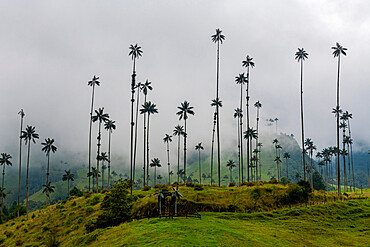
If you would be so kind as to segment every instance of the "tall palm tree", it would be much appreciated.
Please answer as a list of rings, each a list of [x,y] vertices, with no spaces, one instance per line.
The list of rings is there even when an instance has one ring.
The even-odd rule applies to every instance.
[[[102,164],[102,184],[101,189],[104,189],[104,170],[107,168],[104,163],[105,161],[108,162],[109,162],[109,160],[108,156],[106,152],[101,152],[100,156],[98,158],[100,162],[101,160]],[[97,179],[98,181],[98,178]]]
[[[30,148],[31,140],[34,144],[36,143],[36,139],[39,139],[39,134],[35,132],[35,127],[27,125],[25,131],[22,131],[21,138],[25,140],[25,144],[27,145],[28,144],[27,166],[26,177],[26,204],[27,220],[28,218],[28,205],[29,207],[28,200],[28,188],[29,190],[28,183],[29,166],[30,156]]]
[[[49,181],[50,161],[50,152],[56,153],[55,152],[57,151],[57,147],[53,145],[54,141],[54,139],[47,138],[44,143],[40,143],[43,145],[42,151],[45,152],[48,160],[47,167],[47,178],[46,183],[47,185]]]
[[[147,169],[147,178],[149,175],[149,170],[148,172],[149,163],[149,159],[147,153],[146,155],[147,148],[146,143],[147,145],[147,135],[148,133],[146,125],[146,112],[142,113],[141,111],[141,114],[143,114],[143,126],[144,132],[143,136],[144,140],[143,142],[143,146],[144,152],[143,150],[144,158],[144,185],[146,180],[145,175],[145,169]],[[145,83],[141,83],[141,91],[143,92],[144,96],[144,106],[147,102],[147,96],[148,90],[152,90],[151,82],[148,80],[147,79]]]
[[[262,170],[261,155],[261,149],[263,145],[261,142],[258,142],[257,145],[259,152],[259,159],[258,157],[259,164],[259,168],[260,174],[259,176],[261,181],[262,179]]]
[[[141,114],[146,114],[148,115],[147,124],[147,135],[146,133],[147,138],[146,139],[147,143],[146,147],[147,147],[146,155],[148,156],[146,157],[147,163],[147,184],[149,184],[149,156],[149,135],[150,119],[150,115],[153,114],[158,113],[158,109],[157,109],[155,104],[150,101],[149,102],[145,102],[142,106],[144,108],[140,109],[140,111]]]
[[[95,110],[96,116],[95,114],[92,118],[93,122],[94,122],[98,121],[99,123],[97,142],[97,154],[96,159],[97,161],[96,166],[97,172],[99,175],[99,163],[100,159],[99,158],[100,154],[101,138],[101,124],[107,122],[109,119],[109,114],[105,113],[104,112],[104,106],[103,108],[99,108],[99,110]],[[99,189],[98,180],[97,178],[96,184],[97,192],[99,192]]]
[[[25,115],[25,114],[22,108],[18,113],[20,116],[21,117],[20,122],[20,127],[19,144],[19,171],[18,190],[18,194],[17,211],[17,216],[19,219],[20,202],[20,198],[21,180],[21,168],[22,150],[22,139],[21,137],[23,129],[23,119]]]
[[[249,110],[249,92],[250,74],[250,68],[253,68],[255,65],[252,58],[247,55],[246,58],[246,60],[242,61],[242,67],[246,67],[247,73],[246,95],[246,109],[247,127],[247,131],[250,127]],[[249,164],[247,166],[248,182],[249,180],[249,173],[250,155],[251,157],[250,148],[251,144],[249,139],[247,139],[247,162],[245,163]]]
[[[258,143],[259,131],[259,113],[261,106],[262,108],[262,103],[261,105],[260,101],[256,101],[258,102],[255,102],[254,106],[255,106],[257,110],[256,117],[256,131],[257,135],[256,142],[256,149],[258,149],[258,145],[259,141]],[[256,155],[256,163],[257,177],[258,179],[258,167],[257,163],[259,159],[259,151]]]
[[[242,143],[242,139],[243,139],[241,135],[242,133],[242,125],[240,124],[242,120],[243,116],[242,110],[239,108],[235,109],[234,110],[234,118],[237,118],[238,120],[238,142],[238,155],[239,165],[238,163],[239,171],[239,176],[238,174],[239,182],[239,186],[240,184],[240,180],[243,179],[244,174],[243,173],[243,160]]]
[[[283,158],[287,159],[286,160],[286,175],[287,181],[289,179],[288,172],[288,159],[292,158],[291,157],[289,153],[287,152],[286,151],[283,155]]]
[[[48,181],[48,183],[43,185],[44,188],[42,192],[46,194],[47,197],[50,205],[51,201],[51,198],[50,200],[51,194],[52,192],[53,194],[55,187],[56,186],[52,186],[50,181],[49,183]]]
[[[150,164],[150,167],[154,167],[155,168],[154,175],[154,181],[153,188],[156,184],[156,169],[157,167],[161,167],[160,160],[158,158],[154,158],[154,160],[153,158]]]
[[[195,147],[195,150],[199,151],[198,152],[198,157],[199,173],[199,181],[200,181],[199,183],[201,184],[201,173],[202,175],[201,171],[200,156],[200,151],[204,149],[202,145],[202,143],[198,143]]]
[[[347,121],[348,133],[349,138],[348,141],[349,146],[348,149],[350,153],[350,158],[348,162],[350,164],[348,165],[352,167],[352,182],[354,190],[355,192],[355,181],[354,172],[352,148],[353,141],[351,133],[350,123],[350,119],[352,119],[352,114],[347,111],[345,111],[340,118],[342,120]],[[350,170],[351,172],[351,169]]]
[[[226,166],[227,167],[229,168],[230,172],[230,184],[232,181],[232,170],[235,166],[235,164],[234,160],[228,160]]]
[[[2,186],[1,188],[3,192],[4,190],[5,172],[5,166],[11,166],[12,164],[13,163],[9,160],[13,157],[9,154],[5,153],[1,153],[0,162],[0,166],[3,166],[2,179]],[[1,209],[0,220],[2,216],[3,215],[3,211],[4,199],[3,193],[2,192],[1,201]]]
[[[305,141],[304,134],[304,121],[303,102],[303,64],[304,60],[308,58],[308,53],[302,48],[298,48],[298,50],[295,54],[295,59],[299,61],[297,62],[300,62],[300,73],[301,91],[301,95],[300,99],[301,103],[301,132],[302,152],[302,162],[303,166],[304,180],[306,180],[306,171],[305,156],[305,152],[304,139]]]
[[[91,147],[92,129],[92,118],[94,103],[94,98],[95,86],[100,86],[99,77],[95,76],[88,82],[88,86],[91,86],[92,88],[92,93],[91,108],[90,113],[89,130],[89,168],[89,172],[91,172]],[[90,176],[89,178],[89,192],[90,190],[90,183],[91,185]]]
[[[69,170],[65,170],[65,173],[62,178],[63,181],[67,181],[67,186],[68,196],[69,198],[70,192],[70,188],[69,190],[70,186],[69,185],[70,181],[74,181],[74,174],[72,174],[70,168]]]
[[[142,52],[141,47],[137,45],[139,44],[132,45],[132,43],[129,47],[129,55],[133,61],[133,68],[131,84],[131,118],[130,139],[130,175],[131,189],[131,193],[132,195],[133,173],[133,166],[134,146],[134,124],[135,126],[134,117],[134,100],[135,102],[134,96],[136,84],[135,82],[136,74],[136,59],[138,59],[141,55],[142,57]]]
[[[194,115],[195,113],[193,110],[193,108],[188,101],[184,101],[179,107],[176,107],[180,110],[175,114],[179,116],[179,120],[184,119],[184,184],[186,181],[186,147],[187,133],[187,129],[186,120],[188,119],[188,115]]]
[[[336,109],[340,110],[340,99],[339,88],[340,84],[339,82],[340,68],[340,59],[341,55],[342,55],[346,56],[346,52],[347,48],[342,47],[337,41],[336,46],[330,48],[334,50],[333,52],[334,58],[337,57],[338,57],[337,75],[337,102]],[[342,194],[341,193],[340,180],[340,174],[339,147],[339,142],[340,144],[339,137],[340,139],[339,132],[339,118],[340,120],[339,112],[336,113],[337,123],[337,158],[338,156],[337,163],[337,170],[338,176],[337,174],[338,180],[337,178],[338,186],[338,195]]]
[[[109,121],[105,122],[105,128],[108,132],[109,133],[108,142],[108,186],[110,186],[110,178],[111,160],[111,137],[112,131],[116,129],[115,121],[111,120],[107,120]],[[134,163],[135,165],[135,162]]]
[[[239,146],[240,158],[239,164],[241,171],[241,173],[242,179],[244,174],[243,171],[244,164],[243,145],[243,139],[242,135],[243,131],[243,108],[244,110],[243,103],[243,85],[247,83],[248,83],[248,81],[247,77],[245,77],[244,73],[241,74],[238,75],[240,76],[235,77],[235,82],[238,84],[240,84],[240,107],[237,109],[240,109],[241,112],[238,117],[239,125],[238,124],[239,132],[238,130],[239,135],[238,139],[240,140],[239,142],[240,148]],[[239,176],[240,178],[240,173]]]
[[[310,172],[311,182],[311,186],[313,186],[313,163],[312,165],[313,157],[313,151],[317,149],[313,142],[310,138],[306,138],[305,142],[304,143],[306,147],[307,151],[309,151],[310,157],[310,170],[309,168]]]
[[[163,139],[164,143],[166,143],[167,147],[167,152],[168,168],[169,184],[170,186],[170,148],[169,143],[172,142],[172,136],[168,134],[165,134],[165,137]]]
[[[216,100],[220,99],[219,94],[219,55],[220,43],[222,44],[225,39],[225,37],[220,29],[216,29],[216,33],[215,34],[211,36],[212,41],[217,44],[217,64],[216,83]],[[220,123],[219,118],[220,120],[219,110],[219,106],[217,103],[216,107],[216,111],[217,117],[216,121],[217,121],[217,148],[218,159],[219,185],[220,187],[220,165],[221,161],[220,155],[221,151],[220,144]]]
[[[142,83],[140,82],[136,84],[135,88],[137,91],[136,107],[135,122],[135,134],[134,138],[133,163],[132,180],[135,181],[136,162],[137,147],[138,133],[138,124],[139,108],[140,98],[140,94]],[[108,176],[108,181],[109,179],[109,174]],[[109,180],[108,183],[109,185]]]
[[[257,131],[252,128],[248,128],[247,131],[244,132],[244,139],[248,140],[250,144],[252,144],[252,139],[256,139],[258,135],[257,136]],[[252,173],[252,169],[250,169],[250,160],[247,167],[247,171],[248,181],[249,183],[250,175]],[[249,145],[247,143],[247,147],[248,147],[251,149],[248,151],[251,155],[252,153],[252,145]],[[247,159],[248,161],[248,158]]]
[[[214,143],[215,131],[215,127],[216,127],[218,122],[217,120],[219,116],[219,115],[217,112],[217,107],[220,108],[223,106],[222,103],[222,101],[218,98],[214,99],[213,99],[211,103],[211,106],[215,106],[216,108],[214,115],[213,127],[212,138],[211,156],[211,183],[212,185],[213,171],[213,157]],[[218,173],[220,173],[220,163],[218,163]]]
[[[185,134],[183,126],[178,125],[174,127],[173,134],[174,136],[178,136],[178,149],[177,154],[178,160],[177,167],[178,167],[177,171],[178,179],[177,177],[177,182],[181,181],[179,180],[180,172],[179,174],[180,168],[180,137],[182,136],[186,136],[183,134]]]

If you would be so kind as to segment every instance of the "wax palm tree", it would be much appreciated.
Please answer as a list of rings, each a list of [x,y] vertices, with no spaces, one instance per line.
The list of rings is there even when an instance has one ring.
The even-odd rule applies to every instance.
[[[92,88],[92,93],[91,108],[90,113],[89,130],[89,168],[89,173],[91,170],[91,147],[92,129],[92,117],[94,106],[94,100],[95,86],[100,86],[100,84],[99,77],[98,77],[94,75],[92,79],[88,82],[88,86],[91,86]],[[90,178],[89,176],[89,192],[90,190]]]
[[[148,171],[149,163],[149,156],[146,152],[148,148],[146,145],[147,143],[147,138],[148,132],[146,124],[147,124],[146,116],[146,112],[141,112],[142,115],[143,113],[143,127],[144,131],[143,138],[144,138],[143,142],[143,146],[144,152],[143,150],[144,158],[144,185],[146,180],[145,175],[145,168],[147,171],[147,178],[149,178],[149,169]],[[141,83],[141,91],[143,92],[144,96],[144,105],[148,104],[147,103],[147,96],[148,90],[152,90],[151,82],[148,80],[146,80],[145,83]]]
[[[28,218],[28,205],[29,207],[28,200],[28,180],[29,168],[30,152],[30,148],[31,140],[34,144],[36,143],[36,139],[39,139],[39,134],[35,132],[35,127],[27,125],[25,131],[22,131],[21,138],[25,140],[25,141],[26,146],[28,144],[27,166],[26,177],[26,204],[27,220]]]
[[[43,185],[44,189],[43,189],[42,193],[45,193],[48,199],[50,205],[51,201],[50,196],[51,198],[51,193],[53,193],[55,188],[55,186],[53,186],[52,187],[51,182],[47,182],[49,183]]]
[[[246,115],[247,121],[246,119],[247,125],[247,131],[250,127],[249,110],[249,92],[250,74],[250,68],[253,68],[255,65],[252,58],[248,55],[246,56],[246,60],[242,61],[242,67],[246,67],[247,73],[246,95]],[[248,182],[249,180],[249,173],[250,155],[251,157],[250,148],[251,144],[249,139],[247,139],[247,162],[246,162],[248,165]]]
[[[347,48],[342,47],[337,41],[336,46],[330,48],[334,50],[333,52],[334,58],[338,57],[337,76],[337,102],[336,109],[340,109],[340,96],[339,92],[340,82],[339,84],[340,78],[339,79],[340,71],[340,61],[341,55],[342,55],[346,56],[346,52]],[[339,121],[340,117],[338,112],[336,113],[337,123],[337,157],[338,155],[337,164],[337,170],[338,176],[337,174],[338,180],[338,195],[342,194],[341,193],[340,180],[340,170],[339,151],[339,142],[340,144],[339,137]]]
[[[211,155],[211,184],[212,186],[213,170],[213,155],[215,134],[216,126],[217,128],[219,114],[217,112],[217,108],[221,108],[223,105],[222,106],[222,101],[218,98],[212,100],[211,105],[212,106],[216,107],[214,114],[213,125],[212,138]],[[220,163],[218,163],[218,173],[220,173]],[[220,181],[220,176],[219,179]]]
[[[225,37],[220,29],[216,29],[216,33],[215,34],[211,36],[213,42],[217,44],[217,64],[216,83],[216,100],[220,99],[219,94],[219,53],[220,43],[222,44],[225,39]],[[220,187],[220,164],[221,160],[220,155],[221,151],[220,144],[220,125],[219,127],[220,121],[219,109],[220,105],[216,104],[216,109],[217,119],[216,117],[217,125],[217,144],[218,150],[217,148],[218,159],[219,185]]]
[[[186,147],[187,133],[187,129],[186,120],[187,120],[189,115],[194,115],[193,107],[189,105],[191,104],[185,100],[179,107],[176,107],[180,110],[175,114],[179,116],[179,120],[184,119],[184,184],[186,181]]]
[[[109,114],[105,113],[104,112],[104,106],[103,108],[99,108],[99,110],[95,110],[96,116],[95,114],[92,118],[93,122],[94,122],[98,121],[99,123],[97,142],[97,154],[96,159],[97,160],[96,167],[98,175],[99,173],[99,161],[101,141],[101,124],[107,122],[109,119]],[[97,178],[96,184],[97,192],[99,192],[99,189],[98,180]]]
[[[185,134],[183,126],[178,125],[174,127],[173,134],[174,136],[178,136],[178,148],[177,155],[178,159],[177,166],[178,169],[177,170],[178,179],[177,180],[179,183],[180,179],[179,181],[180,172],[179,174],[180,166],[180,137],[182,136],[186,136],[183,134]]]
[[[136,84],[135,88],[137,91],[136,108],[135,123],[135,133],[134,142],[133,159],[132,180],[135,181],[136,163],[137,146],[138,134],[138,124],[139,108],[140,98],[140,94],[142,83],[140,82]],[[109,183],[109,175],[108,177],[108,185]]]
[[[305,171],[306,171],[305,166],[305,154],[304,139],[305,141],[304,134],[304,120],[303,101],[303,64],[304,60],[308,58],[308,53],[302,48],[298,48],[298,50],[295,54],[295,59],[299,61],[297,62],[300,62],[300,73],[301,95],[300,99],[301,103],[301,131],[302,151],[302,159],[304,175],[304,180],[306,180],[306,176]]]
[[[226,166],[227,167],[229,168],[230,172],[230,184],[233,180],[232,179],[232,170],[235,166],[235,164],[234,160],[228,160]]]
[[[238,133],[239,145],[240,145],[239,149],[240,155],[239,166],[241,170],[242,179],[244,174],[243,172],[244,170],[244,164],[243,145],[243,139],[242,135],[243,131],[243,114],[244,110],[243,101],[243,88],[244,84],[248,83],[248,81],[247,77],[245,77],[244,73],[241,74],[238,75],[240,76],[235,77],[235,82],[238,84],[240,84],[240,107],[237,109],[240,109],[241,113],[239,114],[238,121],[238,129],[239,127]],[[235,114],[234,117],[235,119]],[[240,173],[239,176],[240,178]]]
[[[63,181],[67,181],[67,186],[68,196],[69,198],[70,192],[70,188],[69,190],[70,186],[69,185],[70,181],[74,181],[74,174],[72,174],[70,168],[69,170],[65,170],[65,173],[62,178]]]
[[[198,157],[199,173],[199,179],[201,185],[201,173],[202,175],[201,171],[200,156],[200,151],[204,149],[202,145],[202,143],[198,143],[195,147],[195,150],[198,151]]]
[[[256,101],[258,102],[255,102],[254,106],[255,106],[257,111],[256,116],[256,131],[257,135],[256,142],[256,149],[258,149],[258,145],[259,129],[259,113],[261,106],[262,108],[262,103],[261,105],[260,101]],[[256,158],[256,162],[257,176],[258,178],[258,168],[257,163],[259,159],[258,152],[256,155],[257,160]]]
[[[352,119],[352,114],[347,111],[344,111],[340,119],[346,121],[348,129],[349,140],[348,142],[349,146],[348,149],[350,153],[350,158],[348,162],[349,166],[353,167],[352,168],[352,180],[354,190],[355,192],[355,181],[354,172],[352,148],[353,141],[351,133],[350,123],[350,119]],[[351,169],[349,170],[350,172],[351,170]]]
[[[47,138],[44,143],[40,143],[43,145],[42,151],[45,152],[48,160],[47,167],[47,177],[46,184],[48,184],[49,180],[50,156],[50,152],[55,153],[57,151],[57,147],[53,145],[54,141],[54,139]]]
[[[109,164],[109,159],[107,153],[105,152],[101,152],[101,153],[98,157],[99,161],[103,162],[102,163],[102,184],[101,189],[105,188],[104,187],[104,172],[107,167],[105,166],[104,162],[108,162]],[[98,178],[97,179],[98,181]]]
[[[134,146],[134,124],[135,126],[134,117],[134,100],[135,102],[134,96],[136,84],[135,82],[136,74],[136,59],[138,59],[141,55],[142,57],[142,52],[141,47],[137,44],[133,45],[131,44],[129,48],[130,51],[128,55],[130,56],[133,61],[133,68],[131,86],[131,118],[130,139],[130,175],[131,189],[131,193],[132,195],[133,175],[133,166]]]
[[[11,166],[12,164],[13,163],[9,160],[13,157],[9,154],[5,153],[1,153],[0,162],[0,166],[3,166],[2,179],[2,191],[4,191],[5,172],[5,166]],[[1,200],[1,212],[0,217],[1,219],[3,212],[4,198],[2,195]]]
[[[170,148],[169,143],[172,142],[172,136],[168,134],[165,134],[165,137],[163,139],[164,143],[166,143],[167,147],[167,152],[168,168],[169,184],[170,186]]]
[[[146,153],[147,157],[146,156],[147,164],[147,184],[149,181],[149,150],[150,152],[149,145],[149,135],[150,119],[150,115],[157,113],[158,113],[158,109],[157,109],[155,104],[150,101],[149,102],[145,102],[142,106],[144,108],[140,109],[140,111],[141,114],[146,114],[148,115],[147,122],[147,137],[146,139],[147,143],[146,147],[147,147]]]
[[[244,132],[244,139],[249,140],[250,145],[252,143],[252,139],[256,139],[258,135],[257,136],[257,131],[252,128],[248,128],[247,131]],[[248,183],[250,180],[250,172],[252,172],[252,170],[250,168],[250,161],[248,164],[247,171]],[[247,147],[250,147],[249,153],[252,154],[251,145],[249,146],[247,143]],[[247,160],[248,162],[248,157]]]
[[[283,158],[287,159],[286,160],[286,175],[287,181],[289,177],[288,174],[288,159],[292,158],[291,157],[289,153],[287,152],[286,151],[283,155]]]
[[[110,186],[110,178],[111,160],[111,137],[112,131],[116,129],[115,121],[111,120],[107,120],[109,121],[105,122],[105,128],[108,132],[109,133],[108,138],[108,186]],[[135,165],[135,162],[134,163]]]
[[[281,165],[279,165],[283,162],[280,160],[279,161],[279,163],[277,169],[278,167],[278,174],[279,180],[282,176]],[[279,159],[281,158],[280,151],[282,148],[283,147],[279,144],[278,143],[275,147],[278,153],[278,155]]]
[[[306,138],[305,142],[304,143],[306,147],[306,150],[309,151],[310,157],[310,172],[311,182],[311,186],[313,186],[313,163],[312,165],[313,157],[313,151],[316,150],[316,147],[313,142],[310,138]]]
[[[259,152],[259,160],[258,158],[259,164],[259,168],[260,174],[259,176],[261,180],[262,178],[262,170],[261,155],[261,149],[263,146],[264,145],[260,142],[258,142],[257,145]]]
[[[342,121],[340,124],[339,128],[343,130],[343,135],[342,139],[343,149],[343,165],[344,177],[343,175],[344,181],[344,190],[347,191],[347,181],[346,158],[345,159],[346,150],[345,145],[346,147],[345,137],[346,139],[346,131],[347,125],[345,121]]]
[[[243,170],[243,158],[242,139],[243,139],[241,135],[242,133],[242,125],[240,124],[242,120],[243,116],[243,114],[241,108],[236,108],[238,109],[234,109],[234,118],[237,118],[238,120],[238,157],[239,165],[238,163],[239,171],[239,176],[238,174],[239,182],[239,186],[240,184],[240,180],[243,180],[243,175],[244,177]]]
[[[153,188],[156,184],[156,169],[157,167],[161,167],[160,160],[157,158],[155,158],[151,160],[150,167],[154,167],[155,171],[154,169],[154,181]]]
[[[19,166],[18,183],[18,193],[17,210],[17,216],[19,219],[20,202],[20,198],[21,180],[21,168],[22,150],[22,139],[21,137],[23,129],[23,119],[25,115],[25,114],[22,108],[18,113],[20,116],[21,117],[20,122],[20,128],[19,145]]]

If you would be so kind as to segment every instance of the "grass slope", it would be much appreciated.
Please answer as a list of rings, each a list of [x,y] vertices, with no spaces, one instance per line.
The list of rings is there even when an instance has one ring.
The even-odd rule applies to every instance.
[[[89,233],[85,229],[86,224],[97,217],[100,212],[100,204],[104,196],[103,194],[94,194],[88,197],[72,198],[54,205],[42,208],[30,214],[28,221],[24,216],[17,220],[10,221],[0,226],[0,246],[50,246],[54,242],[59,242],[61,246],[154,246],[214,246],[298,246],[366,246],[370,229],[370,191],[365,191],[366,199],[340,202],[333,202],[306,207],[296,207],[257,213],[230,213],[201,212],[202,219],[180,217],[171,219],[161,218],[142,219],[103,229],[99,229]],[[244,193],[243,197],[247,197],[248,191],[254,188],[207,188],[203,191],[198,192],[181,186],[180,191],[190,200],[198,200],[205,203],[213,196],[215,203],[228,203],[233,200],[236,192]],[[136,191],[135,194],[140,195],[142,201],[154,200],[154,189],[147,191]],[[279,185],[279,190],[284,189]]]

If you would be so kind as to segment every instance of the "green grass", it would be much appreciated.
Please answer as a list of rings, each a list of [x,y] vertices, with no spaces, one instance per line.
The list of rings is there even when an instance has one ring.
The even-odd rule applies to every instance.
[[[51,244],[54,236],[61,246],[224,246],[370,246],[368,239],[370,228],[370,191],[366,190],[362,195],[357,191],[349,196],[363,199],[333,202],[306,207],[296,207],[252,213],[210,212],[201,212],[202,220],[195,217],[180,217],[172,219],[161,218],[141,219],[125,223],[118,226],[101,229],[88,233],[85,228],[86,224],[97,217],[100,212],[100,204],[104,196],[103,194],[93,194],[87,197],[76,198],[43,208],[30,214],[27,221],[23,215],[19,220],[12,220],[0,226],[0,246],[47,246]],[[254,187],[230,188],[205,187],[204,191],[196,191],[192,188],[186,187],[180,187],[181,192],[187,200],[203,203],[226,204],[238,200],[241,205],[248,202],[250,192]],[[144,198],[138,200],[135,206],[137,208],[153,201],[155,190],[134,192]],[[266,189],[275,186],[277,191],[283,191],[285,187],[280,185],[268,185],[259,186]],[[314,197],[321,199],[328,195],[317,192]],[[257,211],[264,209],[260,207]]]

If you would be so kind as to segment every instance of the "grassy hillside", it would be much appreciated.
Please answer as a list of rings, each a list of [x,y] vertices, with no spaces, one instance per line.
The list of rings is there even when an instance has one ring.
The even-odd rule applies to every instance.
[[[365,195],[351,194],[352,197],[360,196],[368,199],[331,202],[306,207],[301,206],[276,210],[269,210],[270,200],[275,197],[262,194],[265,199],[264,208],[257,204],[257,211],[269,211],[256,213],[206,212],[201,212],[202,218],[190,217],[178,217],[173,219],[161,218],[142,218],[113,227],[87,232],[85,226],[89,222],[97,218],[101,211],[100,206],[105,194],[94,194],[59,202],[55,205],[44,207],[30,214],[28,220],[23,216],[18,220],[13,220],[0,225],[0,246],[50,246],[54,243],[58,243],[62,246],[151,246],[155,245],[164,246],[208,246],[212,245],[223,246],[295,246],[299,245],[318,246],[365,246],[368,242],[368,233],[370,229],[370,191],[365,191]],[[250,196],[255,187],[231,188],[219,188],[207,187],[202,191],[197,191],[189,187],[179,187],[187,202],[197,202],[201,205],[227,205],[231,203],[238,205],[255,204]],[[135,203],[133,210],[139,211],[147,205],[155,206],[154,189],[147,191],[134,191],[139,200]],[[267,184],[260,186],[262,190],[272,188],[279,192],[284,192],[288,187]],[[321,201],[327,197],[316,192],[312,200]]]

